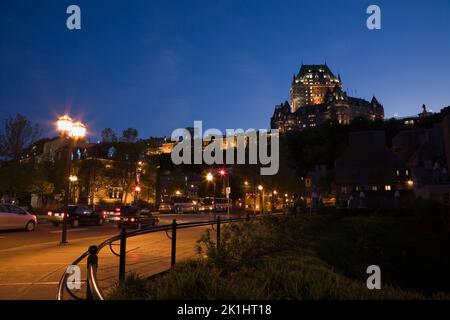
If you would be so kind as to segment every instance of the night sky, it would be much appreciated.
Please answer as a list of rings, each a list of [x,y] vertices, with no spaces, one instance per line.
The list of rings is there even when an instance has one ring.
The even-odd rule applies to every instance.
[[[92,139],[96,139],[103,128],[111,127],[119,132],[128,127],[138,128],[141,137],[168,135],[176,128],[192,126],[194,120],[204,120],[203,128],[268,128],[274,105],[289,99],[289,89],[293,74],[298,72],[302,61],[307,64],[327,63],[335,74],[340,73],[345,87],[352,94],[369,100],[374,93],[385,108],[386,117],[416,115],[424,102],[435,112],[450,104],[450,0],[416,1],[298,1],[273,0],[137,1],[60,0],[48,1],[0,0],[0,121],[10,114],[21,113],[38,122],[47,130],[57,115],[67,112],[87,123]],[[371,4],[380,5],[382,12],[382,31],[371,31],[366,28],[366,7]],[[82,14],[82,31],[69,31],[66,27],[66,7],[71,4],[80,5]]]

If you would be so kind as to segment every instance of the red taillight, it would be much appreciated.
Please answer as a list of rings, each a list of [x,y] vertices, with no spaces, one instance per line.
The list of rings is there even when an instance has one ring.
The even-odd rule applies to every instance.
[[[131,222],[134,222],[135,220],[135,218],[131,218]]]

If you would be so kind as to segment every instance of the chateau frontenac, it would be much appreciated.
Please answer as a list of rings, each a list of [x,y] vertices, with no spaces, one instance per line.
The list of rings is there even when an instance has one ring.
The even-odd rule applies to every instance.
[[[384,108],[374,96],[370,102],[366,100],[349,96],[342,88],[342,82],[340,76],[335,76],[326,64],[322,65],[302,65],[298,74],[294,75],[290,91],[290,103],[286,102],[276,106],[274,113],[271,119],[271,129],[277,129],[282,133],[313,128],[320,126],[327,121],[331,121],[341,124],[347,124],[355,118],[364,118],[375,121],[384,119]]]

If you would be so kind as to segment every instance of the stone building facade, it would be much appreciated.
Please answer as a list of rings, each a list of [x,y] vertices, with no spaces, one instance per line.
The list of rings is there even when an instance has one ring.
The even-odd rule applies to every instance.
[[[274,113],[271,119],[271,129],[277,129],[282,133],[307,129],[318,127],[328,121],[334,121],[341,124],[347,124],[355,118],[364,118],[375,121],[384,119],[384,108],[374,96],[370,102],[366,100],[349,96],[342,89],[342,83],[339,75],[337,78],[326,65],[302,65],[299,73],[295,76],[290,89],[291,97],[291,103],[286,102],[276,106]]]

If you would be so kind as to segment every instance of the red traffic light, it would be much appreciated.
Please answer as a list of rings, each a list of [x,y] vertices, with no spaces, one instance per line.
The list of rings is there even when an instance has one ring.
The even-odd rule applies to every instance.
[[[222,177],[223,176],[226,174],[226,171],[222,169],[219,171],[219,173]]]

